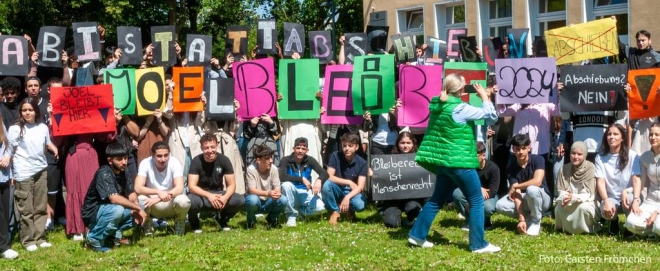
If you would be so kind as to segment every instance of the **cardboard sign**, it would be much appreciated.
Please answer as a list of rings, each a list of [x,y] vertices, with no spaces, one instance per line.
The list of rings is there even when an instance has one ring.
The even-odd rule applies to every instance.
[[[1,35],[0,38],[0,75],[5,76],[24,76],[28,74],[30,70],[30,62],[28,54],[28,46],[27,41],[24,37],[18,36]]]
[[[211,59],[212,41],[211,36],[203,35],[199,35],[187,34],[187,48],[186,53],[188,62],[188,66],[210,66]]]
[[[137,84],[136,85],[136,91],[137,111],[139,116],[151,115],[156,109],[164,110],[166,102],[165,77],[163,67],[153,67],[155,68],[138,69],[135,71]]]
[[[72,24],[75,53],[78,61],[82,62],[93,61],[100,61],[102,56],[100,42],[100,35],[98,31],[96,22],[83,22]]]
[[[575,25],[563,27],[546,31],[545,34],[547,45],[548,55],[557,59],[557,65],[581,61],[591,59],[595,59],[618,54],[619,50],[618,39],[618,34],[616,25],[616,21],[609,18],[602,19]]]
[[[368,25],[366,30],[369,47],[369,52],[379,53],[387,51],[387,39],[389,30],[389,26],[380,26]]]
[[[393,35],[392,40],[396,51],[397,61],[400,62],[412,62],[416,61],[415,44],[415,37],[411,35],[405,35],[407,36],[399,35]]]
[[[368,37],[366,33],[345,33],[344,49],[345,59],[345,64],[350,64],[354,63],[355,56],[359,56],[366,55],[368,51]]]
[[[284,98],[278,102],[278,115],[279,119],[319,119],[320,101],[315,97],[320,88],[319,81],[319,61],[316,59],[281,59],[279,63],[279,92]]]
[[[234,78],[206,78],[204,87],[205,95],[207,100],[206,115],[207,120],[218,121],[235,121],[234,92]]]
[[[399,109],[397,114],[399,126],[422,127],[427,127],[430,114],[429,107],[430,102],[433,97],[440,95],[442,88],[442,75],[443,67],[439,65],[435,66],[421,66],[399,65],[399,95],[402,105]]]
[[[256,60],[244,62],[234,63],[235,93],[235,97],[238,101],[240,105],[238,112],[240,118],[246,120],[266,114],[272,117],[276,117],[276,93],[274,69],[274,63],[273,58],[265,58]]]
[[[423,168],[415,162],[415,153],[408,154],[372,155],[371,160],[371,167],[374,174],[371,180],[371,188],[373,200],[387,200],[408,199],[427,198],[433,195],[436,180],[436,176]]]
[[[320,64],[326,64],[330,62],[333,58],[332,40],[330,31],[309,31],[309,37],[310,54],[311,58],[315,58],[319,59]]]
[[[498,104],[510,104],[519,103],[523,104],[556,102],[558,97],[556,92],[557,76],[555,58],[529,58],[525,59],[496,59],[496,70],[498,86],[497,101]]]
[[[447,53],[447,57],[450,59],[459,59],[460,55],[460,50],[458,37],[461,36],[466,36],[467,34],[467,29],[448,29],[447,32],[447,46],[448,48]]]
[[[657,91],[660,86],[660,69],[650,69],[628,70],[628,82],[631,86],[631,90],[628,94],[629,102],[629,109],[630,119],[638,119],[654,117],[660,115],[660,99],[658,99]]]
[[[474,93],[476,92],[472,86],[472,84],[478,83],[485,88],[487,81],[487,64],[483,62],[476,63],[464,62],[448,62],[444,64],[444,70],[445,76],[453,73],[464,77],[466,81],[465,92],[468,93]]]
[[[76,72],[76,77],[75,86],[90,86],[95,84],[95,83],[92,70],[93,66],[94,65],[89,65],[87,66],[82,66],[78,68],[75,72]]]
[[[395,104],[394,71],[394,55],[369,55],[367,56],[358,56],[355,60],[352,84],[353,110],[356,115],[363,115],[366,111],[370,111],[372,115],[388,113],[390,108]]]
[[[114,108],[111,85],[105,84],[101,85],[76,87],[54,87],[50,89],[51,101],[53,108],[53,135],[58,136],[105,132],[112,132],[116,129],[114,114]]]
[[[61,58],[65,43],[66,28],[57,26],[44,26],[40,28],[39,37],[37,43],[37,52],[39,52],[39,66],[62,68],[63,67]]]
[[[261,19],[257,21],[257,54],[278,54],[276,47],[276,45],[278,38],[276,25],[276,21],[273,19],[269,19],[263,20]]]
[[[227,53],[231,53],[233,55],[236,62],[239,62],[242,56],[247,54],[248,50],[248,35],[250,27],[248,26],[227,26],[227,37],[225,45]]]
[[[153,64],[159,66],[169,66],[173,65],[177,63],[177,57],[175,47],[176,38],[175,33],[175,26],[171,25],[167,26],[151,26],[151,39],[153,47]]]
[[[142,38],[141,28],[137,27],[123,26],[118,26],[117,29],[117,34],[118,46],[122,51],[122,55],[120,59],[120,64],[125,65],[140,65],[143,60],[142,47]]]
[[[613,64],[611,65],[596,65],[574,66],[566,66],[561,68],[561,75],[564,84],[564,88],[560,95],[560,111],[565,112],[602,111],[628,110],[628,104],[627,96],[624,90],[624,86],[628,82],[627,75],[628,70],[626,64]]]
[[[199,112],[203,110],[204,106],[201,100],[201,97],[203,93],[204,85],[204,67],[173,67],[173,73],[172,80],[175,84],[173,95],[173,112]]]
[[[507,29],[507,35],[509,39],[509,54],[510,58],[522,58],[527,57],[527,49],[526,42],[529,29],[525,28],[526,29]]]
[[[487,63],[488,71],[490,72],[494,72],[495,70],[495,60],[497,57],[497,52],[495,46],[494,46],[492,41],[488,38],[484,38],[483,40],[482,38],[482,45],[481,50],[483,57],[483,62]]]
[[[459,44],[459,50],[461,54],[461,58],[463,62],[481,62],[480,56],[476,53],[477,49],[477,45],[476,37],[472,36],[467,37],[465,36],[458,36]]]
[[[323,97],[323,105],[326,110],[321,116],[321,124],[361,124],[363,120],[362,116],[353,114],[353,104],[352,91],[353,65],[330,65],[326,67]]]
[[[136,100],[135,96],[136,92],[136,74],[135,69],[111,69],[105,70],[104,77],[104,82],[107,84],[111,84],[114,99],[113,99],[115,107],[120,110],[123,115],[131,115],[135,114],[136,106]]]
[[[283,50],[284,56],[291,56],[295,51],[302,56],[304,54],[305,34],[304,25],[296,23],[292,23],[284,22],[284,45]]]
[[[427,63],[432,63],[437,65],[442,64],[447,57],[447,44],[445,41],[432,37],[427,37],[426,43],[427,47],[425,53],[426,60],[424,61]]]

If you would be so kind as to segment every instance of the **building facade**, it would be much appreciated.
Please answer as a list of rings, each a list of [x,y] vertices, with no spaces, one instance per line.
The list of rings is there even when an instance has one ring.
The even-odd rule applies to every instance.
[[[530,28],[527,44],[530,53],[532,40],[535,36],[542,36],[546,30],[608,17],[615,15],[617,19],[617,27],[620,38],[624,43],[635,46],[635,33],[643,28],[660,37],[660,24],[654,23],[654,16],[660,15],[660,1],[656,0],[363,0],[365,26],[371,24],[389,25],[389,34],[406,33],[436,37],[446,41],[447,29],[467,28],[469,36],[476,36],[477,40],[490,37],[505,37],[507,28]]]

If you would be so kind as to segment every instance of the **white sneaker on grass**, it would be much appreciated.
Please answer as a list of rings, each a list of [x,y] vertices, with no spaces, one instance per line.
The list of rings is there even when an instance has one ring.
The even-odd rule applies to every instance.
[[[287,219],[286,226],[289,227],[296,227],[297,225],[296,221],[296,217],[288,217]]]
[[[202,230],[201,229],[198,229],[193,231],[195,234],[201,234],[202,232]]]
[[[38,249],[37,245],[30,245],[24,248],[26,249],[26,250],[30,252],[33,252],[37,250]]]
[[[433,243],[429,242],[425,240],[419,239],[413,237],[409,237],[408,240],[408,242],[412,245],[418,246],[424,248],[430,248],[434,246]]]
[[[471,252],[475,253],[493,253],[501,251],[501,248],[497,246],[490,244],[487,245],[487,246],[481,249],[475,250]]]
[[[39,247],[42,248],[48,248],[52,247],[52,244],[48,242],[44,242],[40,244]]]
[[[83,234],[75,234],[72,239],[74,241],[83,241],[84,239],[84,238]]]
[[[541,226],[540,223],[530,223],[527,228],[526,234],[530,236],[537,236],[539,235],[541,230]]]
[[[6,251],[2,253],[2,257],[9,260],[17,258],[20,255],[17,252],[11,249],[7,249]]]
[[[461,227],[462,232],[463,231],[469,232],[470,228],[469,230],[469,226],[466,222],[466,224],[462,224],[464,225]]]

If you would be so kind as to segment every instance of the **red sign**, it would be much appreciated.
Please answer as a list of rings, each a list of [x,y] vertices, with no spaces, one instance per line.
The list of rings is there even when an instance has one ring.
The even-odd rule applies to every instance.
[[[114,115],[114,107],[112,85],[108,84],[100,85],[72,87],[55,87],[51,89],[51,101],[53,108],[53,132],[54,136],[58,136],[115,131],[116,127]]]

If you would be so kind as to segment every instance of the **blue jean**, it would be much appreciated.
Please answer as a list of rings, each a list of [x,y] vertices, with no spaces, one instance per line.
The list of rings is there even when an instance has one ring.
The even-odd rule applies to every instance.
[[[469,213],[466,212],[466,206],[468,202],[465,196],[459,188],[456,188],[452,194],[454,205],[458,207],[461,214],[467,218],[469,218]],[[491,217],[496,211],[496,204],[498,200],[497,194],[495,196],[484,201],[484,213],[485,217]],[[471,205],[468,211],[471,213],[472,211]]]
[[[340,212],[340,209],[338,205],[344,198],[347,195],[351,192],[350,186],[341,186],[334,183],[328,180],[324,183],[321,191],[322,195],[323,202],[327,211],[332,212]],[[366,203],[366,198],[363,193],[359,193],[361,194],[356,195],[350,199],[349,208],[350,212],[351,211],[359,212],[365,209]]]
[[[468,217],[469,231],[469,249],[473,251],[484,248],[489,244],[484,238],[484,203],[481,191],[481,184],[477,173],[475,169],[448,168],[449,167],[438,166],[436,170],[436,182],[433,195],[426,203],[419,214],[415,223],[409,234],[410,237],[422,240],[426,239],[432,223],[442,206],[452,194],[457,186],[467,197],[472,215]]]
[[[115,204],[103,204],[99,206],[95,222],[89,225],[89,231],[87,237],[87,242],[91,245],[97,247],[102,247],[106,239],[110,236],[114,235],[114,238],[122,238],[122,231],[126,230],[133,227],[133,221],[130,209],[127,209],[122,206]]]
[[[276,222],[278,217],[284,209],[288,204],[287,198],[283,195],[276,201],[271,198],[267,198],[266,200],[261,200],[258,196],[251,194],[246,197],[245,203],[247,214],[247,220],[248,224],[256,222],[256,213],[262,213],[267,214],[267,218],[266,218],[268,222]]]

